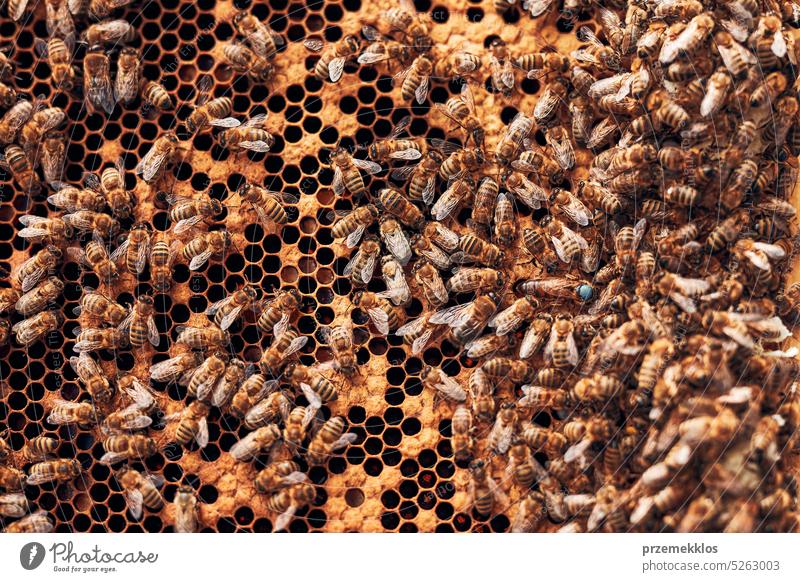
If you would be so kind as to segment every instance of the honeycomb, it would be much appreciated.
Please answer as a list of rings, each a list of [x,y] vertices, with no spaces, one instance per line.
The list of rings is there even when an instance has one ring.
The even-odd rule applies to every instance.
[[[424,532],[509,531],[521,492],[513,489],[508,510],[486,517],[471,511],[468,501],[469,472],[452,458],[451,407],[423,388],[419,376],[425,366],[440,366],[448,374],[465,380],[474,363],[448,340],[438,341],[419,355],[412,355],[400,337],[372,335],[365,314],[351,307],[352,282],[343,272],[352,251],[332,238],[333,211],[352,209],[353,201],[334,197],[328,155],[336,145],[354,150],[388,136],[396,123],[410,114],[412,136],[443,139],[451,128],[444,117],[429,116],[432,102],[443,102],[460,92],[460,84],[435,82],[424,105],[403,103],[386,67],[359,66],[350,59],[339,83],[322,82],[312,74],[318,57],[303,47],[306,37],[335,42],[349,34],[358,35],[364,23],[375,23],[392,2],[270,0],[266,2],[206,0],[187,2],[167,0],[125,7],[114,14],[134,24],[138,36],[130,45],[142,49],[144,78],[160,81],[178,105],[175,112],[143,117],[136,108],[117,107],[109,116],[88,113],[80,98],[51,89],[49,66],[34,52],[35,39],[48,37],[41,3],[18,24],[4,18],[0,26],[1,44],[13,44],[17,92],[42,96],[68,113],[68,152],[63,181],[78,184],[85,172],[98,172],[123,156],[127,186],[137,196],[136,222],[148,221],[158,233],[170,230],[167,208],[157,191],[134,177],[134,167],[160,134],[188,118],[201,74],[212,75],[214,96],[231,96],[234,116],[242,118],[268,112],[268,129],[277,139],[268,153],[235,154],[220,148],[208,132],[193,137],[189,156],[164,181],[177,196],[203,191],[226,204],[246,180],[301,197],[286,226],[266,228],[231,204],[211,223],[211,230],[225,226],[232,235],[230,249],[194,273],[180,259],[173,269],[174,285],[169,293],[154,293],[146,272],[138,279],[123,269],[113,288],[116,302],[129,305],[141,294],[153,293],[160,344],[135,357],[130,351],[100,352],[102,369],[112,378],[129,372],[146,379],[150,365],[173,355],[178,326],[206,325],[205,309],[248,282],[262,289],[297,289],[303,298],[295,329],[310,337],[299,358],[306,365],[330,361],[334,355],[319,337],[321,327],[354,318],[359,372],[337,381],[340,398],[323,406],[324,417],[342,416],[358,440],[325,465],[307,469],[317,494],[313,503],[297,512],[288,529],[292,532]],[[136,467],[164,475],[164,509],[133,520],[112,468],[98,462],[103,453],[101,429],[47,425],[44,420],[54,398],[77,399],[82,389],[68,363],[81,317],[72,315],[85,287],[98,288],[98,277],[68,260],[60,273],[67,286],[56,304],[68,317],[62,328],[26,348],[12,342],[0,349],[0,427],[5,427],[14,466],[24,465],[20,451],[28,438],[55,433],[63,440],[57,456],[78,459],[84,470],[80,477],[67,483],[30,485],[24,490],[32,506],[48,511],[58,532],[173,532],[173,503],[178,486],[190,485],[200,501],[200,530],[211,532],[268,532],[274,529],[273,516],[252,483],[259,464],[237,463],[227,452],[247,431],[236,418],[213,408],[209,416],[210,442],[203,450],[174,443],[174,431],[161,421],[150,428],[161,450]],[[533,20],[516,8],[499,15],[492,0],[457,2],[416,0],[417,9],[432,15],[434,42],[483,56],[495,37],[515,47],[552,45],[565,55],[578,45],[573,25],[561,20],[557,11]],[[258,85],[224,65],[222,46],[236,36],[230,19],[239,10],[248,11],[285,37],[287,45],[276,57],[275,79]],[[0,177],[0,266],[11,271],[29,256],[28,244],[16,235],[21,214],[48,215],[46,201],[20,193],[7,174]],[[518,88],[510,98],[487,91],[476,92],[475,101],[487,134],[500,134],[518,111],[532,111],[542,85],[535,79],[518,79]],[[249,312],[231,328],[231,355],[255,363],[270,340],[255,327],[256,314]],[[154,383],[159,406],[167,415],[183,409],[186,388]],[[584,178],[593,154],[579,150],[573,180]],[[387,186],[384,174],[367,179],[370,192]],[[418,316],[424,307],[417,298],[405,309],[408,319]],[[542,412],[535,420],[544,427],[559,421]],[[577,23],[599,29],[586,13]],[[76,60],[82,59],[87,47],[78,44]],[[367,289],[382,291],[378,278]]]

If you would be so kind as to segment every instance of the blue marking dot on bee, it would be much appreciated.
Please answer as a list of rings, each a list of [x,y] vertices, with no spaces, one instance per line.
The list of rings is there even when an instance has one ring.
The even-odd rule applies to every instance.
[[[577,293],[581,300],[585,302],[591,300],[593,293],[593,289],[591,285],[585,284],[580,284],[577,289]]]

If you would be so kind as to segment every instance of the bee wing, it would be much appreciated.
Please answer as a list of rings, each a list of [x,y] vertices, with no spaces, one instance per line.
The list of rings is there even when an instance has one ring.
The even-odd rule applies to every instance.
[[[197,429],[194,436],[196,442],[201,449],[207,447],[209,440],[209,432],[207,418],[204,416],[198,420],[197,425]]]
[[[306,39],[303,43],[305,47],[309,50],[314,52],[318,52],[322,50],[324,46],[324,41],[317,39]]]
[[[144,500],[142,492],[138,489],[131,488],[126,490],[125,494],[130,515],[136,520],[141,519],[143,512],[143,504]]]
[[[524,10],[526,10],[530,12],[532,18],[536,18],[546,12],[553,4],[555,0],[523,0],[522,6]]]
[[[167,158],[167,152],[153,146],[145,155],[136,166],[135,171],[136,175],[141,175],[143,180],[149,183],[157,174],[160,168]]]
[[[562,206],[562,209],[566,215],[570,217],[575,223],[581,226],[588,226],[591,215],[587,208],[578,198],[571,196],[568,204]]]
[[[329,69],[329,77],[332,83],[336,83],[341,77],[344,71],[344,67],[347,59],[344,57],[336,57],[330,61],[328,65]]]
[[[343,172],[339,166],[334,166],[334,175],[332,183],[332,188],[336,196],[340,196],[344,193],[345,189],[345,185]]]
[[[498,417],[493,425],[488,438],[489,442],[495,442],[495,451],[500,454],[504,454],[509,450],[513,437],[514,428],[513,424],[506,424]]]
[[[238,127],[242,124],[238,119],[231,117],[227,117],[225,118],[211,120],[207,123],[215,127],[226,128],[233,128]]]
[[[403,280],[399,282],[398,286],[376,294],[377,297],[388,299],[392,301],[401,303],[405,302],[405,299],[410,292],[406,281],[402,273],[398,273],[396,276],[396,280]]]
[[[121,453],[107,452],[100,458],[100,463],[108,465],[112,465],[122,461],[128,457],[125,453]]]
[[[455,328],[462,323],[469,317],[471,310],[472,302],[462,304],[443,309],[436,312],[429,318],[429,323],[438,324],[445,324]]]
[[[127,395],[131,399],[138,409],[150,409],[155,403],[155,398],[151,391],[141,382],[135,379],[129,385],[124,387],[123,390]]]
[[[742,326],[737,325],[737,326],[724,326],[722,332],[740,345],[749,349],[754,349],[756,346],[752,339],[748,334],[746,329]]]
[[[28,475],[25,483],[29,485],[37,485],[49,482],[55,479],[53,476],[45,471],[43,471],[38,474],[32,473],[33,467],[37,467],[34,465],[31,469],[31,474]]]
[[[251,459],[257,450],[257,446],[256,442],[257,432],[254,431],[248,434],[233,445],[230,450],[230,454],[237,460],[244,461]]]
[[[367,258],[359,276],[362,282],[367,283],[372,279],[375,267],[377,263],[377,254],[372,254]]]
[[[782,321],[780,317],[776,316],[770,318],[748,324],[748,327],[760,334],[769,334],[770,336],[777,335],[777,339],[770,338],[770,342],[780,342],[791,336],[791,332],[787,328]]]
[[[292,504],[287,510],[282,513],[276,518],[275,525],[275,532],[284,530],[288,526],[295,514],[298,508],[296,505]]]
[[[382,50],[382,47],[378,46],[374,47],[371,44],[358,58],[357,60],[359,64],[372,64],[386,60],[390,58],[388,53]]]
[[[347,247],[352,249],[356,247],[366,229],[366,225],[361,224],[351,234],[346,237],[345,242]]]
[[[147,333],[148,341],[155,347],[159,346],[160,341],[159,332],[154,318],[151,314],[148,318],[146,323],[147,327]]]
[[[549,117],[553,114],[560,103],[562,99],[548,86],[537,102],[534,108],[534,117],[537,119],[544,119]]]
[[[547,344],[544,349],[545,358],[550,359],[552,358],[552,352],[555,345],[558,339],[558,334],[554,325],[551,329],[550,337]]]
[[[364,251],[360,248],[351,258],[346,265],[343,271],[343,275],[350,276],[353,271],[353,269],[359,260],[361,256]]]
[[[396,139],[410,126],[412,119],[410,115],[407,115],[400,120],[393,128],[389,135],[388,134],[387,139]]]
[[[368,310],[368,315],[378,331],[383,335],[388,335],[390,331],[389,320],[388,314],[382,310],[376,307],[375,307]]]
[[[422,330],[425,325],[427,321],[425,317],[421,317],[414,319],[407,322],[401,326],[395,331],[395,335],[402,337],[408,335],[412,335],[418,333]]]
[[[688,297],[680,293],[674,291],[669,294],[670,299],[672,299],[685,313],[692,314],[696,312],[696,306],[694,301]]]
[[[398,230],[388,233],[384,238],[388,250],[397,260],[402,265],[406,265],[411,258],[412,252],[409,242],[402,230],[398,229]]]
[[[566,337],[567,351],[568,356],[567,361],[574,366],[577,365],[579,358],[579,354],[574,335],[571,331]]]
[[[358,436],[356,433],[345,433],[334,442],[332,446],[332,450],[337,451],[343,448],[352,444],[357,440]]]
[[[352,158],[353,164],[357,167],[365,171],[369,174],[375,174],[380,172],[384,169],[379,164],[368,160],[363,160],[356,158]]]
[[[175,224],[174,229],[175,234],[181,234],[189,230],[193,227],[201,222],[205,218],[202,214],[198,214],[189,218],[180,220]]]
[[[435,184],[436,176],[432,174],[427,180],[422,192],[422,197],[423,201],[426,205],[430,205],[432,201],[435,190]]]
[[[420,85],[416,88],[415,93],[415,97],[418,104],[422,105],[425,101],[427,97],[430,85],[430,81],[428,76],[424,76],[421,80]]]
[[[257,140],[255,141],[243,141],[238,144],[242,149],[263,153],[268,152],[271,146],[266,142],[262,140]]]
[[[585,250],[581,257],[581,269],[587,273],[592,273],[598,270],[602,249],[602,244],[599,240],[596,241]]]
[[[435,245],[431,244],[429,249],[420,250],[420,254],[429,260],[438,268],[442,270],[448,269],[451,265],[451,258],[443,251]]]
[[[206,250],[192,258],[189,264],[190,270],[197,270],[201,269],[212,255],[214,250],[210,249],[206,249]]]
[[[421,353],[425,348],[430,340],[434,332],[434,327],[426,330],[418,337],[412,342],[412,353],[417,354]]]
[[[309,403],[309,404],[306,408],[306,415],[304,418],[303,423],[307,426],[316,414],[316,413],[322,406],[322,401],[318,394],[306,383],[301,383],[300,388],[304,396]]]
[[[534,326],[530,326],[527,330],[520,345],[520,358],[526,359],[534,355],[544,342],[544,335],[541,330]]]
[[[675,284],[678,289],[683,293],[689,296],[695,296],[700,295],[708,291],[711,286],[709,282],[703,279],[687,278],[678,276],[674,276]]]
[[[787,51],[787,46],[786,41],[781,30],[774,34],[773,41],[770,47],[774,55],[780,58],[782,58],[786,55]]]
[[[554,152],[557,161],[563,170],[568,171],[575,165],[575,156],[573,147],[567,134],[562,135],[562,139],[549,139],[548,141]]]
[[[448,399],[458,402],[462,402],[466,401],[467,395],[466,391],[464,390],[454,378],[441,374],[441,382],[437,383],[434,387]]]
[[[294,339],[287,348],[284,353],[284,357],[287,357],[297,352],[305,346],[308,340],[308,336],[301,336]]]
[[[753,244],[754,248],[768,256],[771,259],[775,260],[779,260],[785,257],[786,253],[784,249],[777,245],[761,242],[756,242]]]
[[[390,175],[391,178],[398,181],[406,181],[413,173],[417,169],[417,165],[408,165],[399,168],[393,169]]]

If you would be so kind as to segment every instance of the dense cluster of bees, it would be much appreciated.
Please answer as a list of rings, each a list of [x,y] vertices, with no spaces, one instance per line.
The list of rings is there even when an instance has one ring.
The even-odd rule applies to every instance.
[[[196,270],[223,256],[233,243],[226,230],[203,228],[229,206],[270,228],[287,223],[298,198],[247,181],[223,203],[204,192],[185,197],[159,191],[169,169],[191,154],[190,136],[211,131],[222,148],[266,153],[276,140],[265,128],[266,114],[236,120],[229,97],[210,98],[211,79],[199,80],[194,111],[182,127],[162,132],[135,168],[136,176],[169,207],[170,231],[157,234],[141,219],[118,162],[76,184],[63,183],[65,113],[4,87],[0,140],[17,188],[33,197],[48,190],[49,216],[24,215],[18,235],[31,243],[31,257],[13,272],[0,292],[4,339],[28,346],[60,328],[65,318],[53,304],[65,288],[57,273],[65,261],[77,262],[98,276],[100,289],[84,289],[78,310],[81,321],[69,364],[86,391],[77,401],[55,400],[45,424],[97,427],[103,437],[103,462],[113,467],[134,519],[163,507],[162,476],[145,472],[141,462],[160,450],[148,427],[160,416],[181,446],[203,448],[209,443],[208,414],[215,407],[241,420],[246,432],[228,453],[239,463],[260,463],[253,480],[280,530],[317,495],[306,468],[324,463],[360,438],[341,416],[324,417],[325,404],[347,396],[347,384],[358,369],[353,322],[367,322],[372,335],[399,335],[415,355],[445,340],[460,347],[464,372],[455,378],[432,364],[423,368],[419,380],[451,418],[452,458],[468,477],[470,510],[483,518],[507,512],[514,531],[794,531],[799,526],[792,459],[800,417],[797,351],[782,349],[800,313],[800,284],[784,287],[787,266],[795,254],[793,190],[799,146],[794,4],[745,0],[701,4],[695,0],[591,3],[524,2],[521,7],[537,18],[555,11],[575,25],[579,48],[565,55],[545,45],[508,46],[498,37],[482,56],[433,42],[433,21],[405,1],[335,44],[309,38],[304,46],[318,56],[312,72],[329,83],[341,80],[347,63],[390,69],[403,102],[424,105],[434,83],[457,82],[461,92],[430,109],[429,120],[447,126],[444,139],[413,138],[411,117],[400,119],[389,137],[352,152],[341,146],[330,152],[333,194],[353,208],[336,214],[331,232],[349,258],[341,274],[353,282],[346,320],[322,329],[320,336],[335,357],[327,363],[306,367],[297,357],[309,340],[293,327],[302,299],[289,288],[273,292],[246,285],[208,307],[206,325],[180,327],[169,358],[152,363],[147,377],[105,375],[94,354],[129,349],[139,359],[163,341],[155,322],[153,297],[142,294],[131,307],[115,301],[121,269],[168,293],[176,259]],[[49,40],[37,44],[50,61],[55,89],[81,92],[89,109],[102,113],[140,103],[145,111],[169,112],[175,105],[158,81],[140,79],[138,52],[119,48],[114,76],[105,45],[123,46],[135,31],[112,13],[127,2],[46,0]],[[55,457],[60,440],[42,433],[16,452],[0,440],[0,510],[9,531],[49,531],[53,522],[27,502],[25,486],[74,480],[86,469],[76,460]],[[270,83],[285,41],[255,16],[241,12],[232,19],[239,38],[223,47],[228,66],[258,83]],[[500,132],[487,132],[474,94],[485,87],[512,103],[522,77],[541,83],[535,107],[514,116]],[[254,311],[258,329],[272,338],[256,362],[228,356],[232,327],[247,311]],[[203,526],[194,489],[184,484],[174,496],[174,530],[195,531]],[[181,384],[189,396],[177,412],[159,411],[154,385]],[[81,75],[72,63],[77,20],[90,22],[80,39],[89,45]],[[18,20],[27,9],[24,2],[9,2],[9,14]],[[410,320],[403,308],[419,300],[422,314]],[[0,62],[5,79],[13,75],[13,57]],[[372,190],[370,176],[385,173],[385,184]],[[518,9],[515,2],[497,2],[497,10]],[[592,14],[597,31],[577,18]]]

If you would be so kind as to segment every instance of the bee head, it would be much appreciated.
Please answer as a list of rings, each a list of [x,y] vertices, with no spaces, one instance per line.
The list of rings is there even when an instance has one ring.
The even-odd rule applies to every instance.
[[[356,36],[352,35],[348,35],[345,39],[346,48],[353,53],[357,52],[359,49],[359,40]]]
[[[363,296],[363,292],[364,291],[360,290],[354,293],[352,300],[352,304],[357,307],[358,306],[359,306],[362,300]]]
[[[216,214],[220,214],[223,210],[223,205],[221,201],[216,199],[211,199],[211,207],[214,213]]]
[[[57,259],[59,259],[63,256],[63,252],[59,248],[54,245],[48,245],[47,248],[48,253],[52,256]]]

